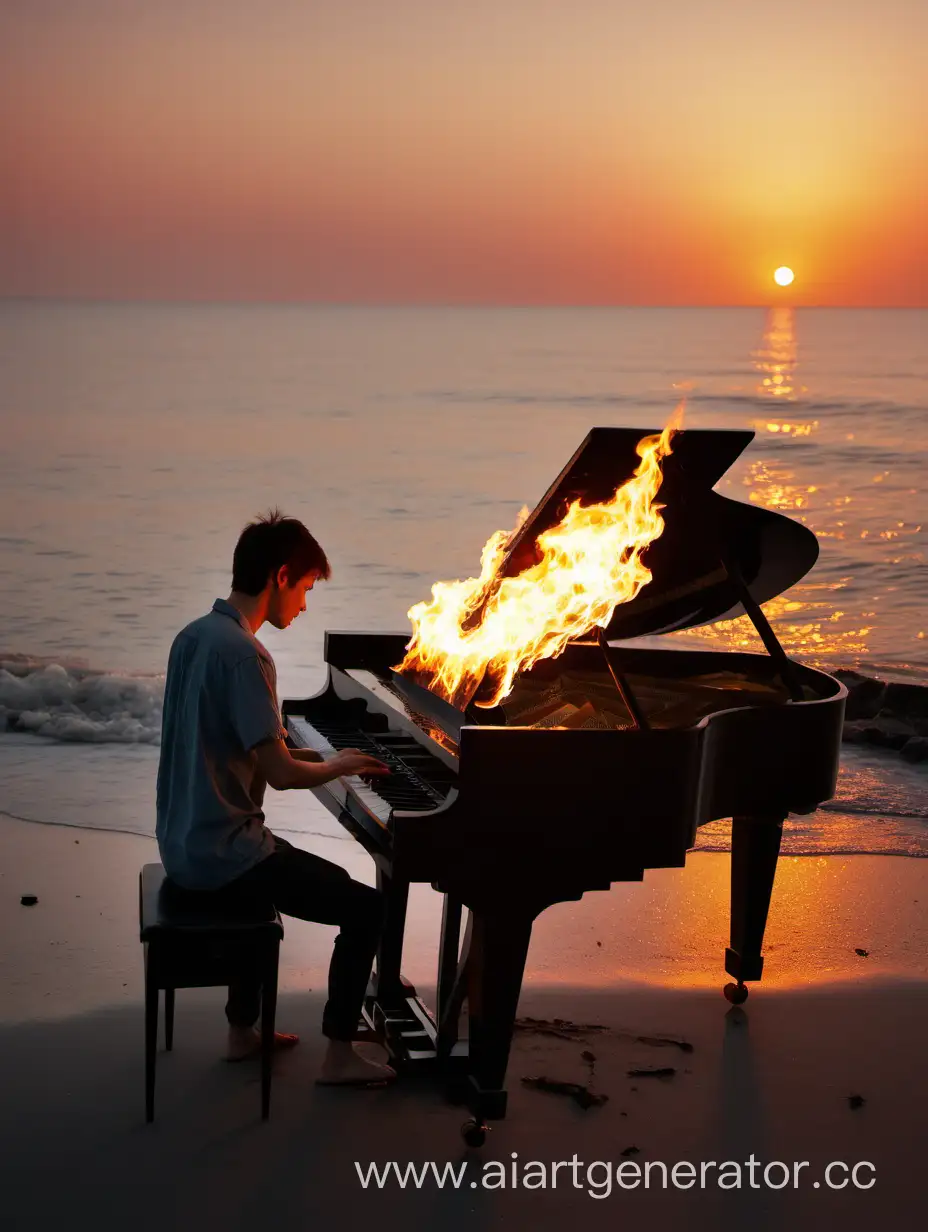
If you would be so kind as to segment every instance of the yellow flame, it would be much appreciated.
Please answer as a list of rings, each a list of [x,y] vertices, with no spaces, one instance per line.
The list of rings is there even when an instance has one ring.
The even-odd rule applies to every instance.
[[[494,706],[511,692],[515,676],[539,660],[559,655],[570,640],[607,626],[617,605],[633,599],[652,576],[640,558],[645,548],[662,533],[664,525],[655,497],[661,482],[661,460],[671,452],[671,438],[678,429],[683,409],[682,402],[661,434],[643,438],[635,448],[641,460],[633,475],[608,502],[583,506],[579,499],[571,503],[559,524],[539,534],[536,545],[542,559],[515,577],[496,576],[515,532],[497,531],[483,548],[480,577],[433,584],[431,601],[420,602],[408,611],[414,632],[399,672],[417,676],[434,693],[462,707],[482,685],[479,705]]]

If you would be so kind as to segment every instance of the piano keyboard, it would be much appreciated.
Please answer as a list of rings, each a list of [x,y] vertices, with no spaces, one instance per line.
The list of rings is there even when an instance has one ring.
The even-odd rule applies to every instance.
[[[313,749],[327,759],[343,748],[355,748],[389,765],[391,775],[373,780],[373,785],[359,776],[344,776],[325,784],[322,789],[331,794],[341,806],[346,807],[350,796],[383,827],[388,828],[394,811],[428,811],[440,805],[454,782],[453,776],[412,738],[396,732],[369,732],[329,719],[314,717],[312,722],[305,718],[289,715],[287,721],[291,738],[296,745]]]

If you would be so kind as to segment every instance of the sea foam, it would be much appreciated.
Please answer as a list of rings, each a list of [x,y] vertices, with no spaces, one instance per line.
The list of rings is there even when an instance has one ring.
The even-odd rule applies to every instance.
[[[91,670],[82,661],[61,661],[21,655],[0,656],[0,730],[29,733],[52,740],[82,743],[155,744],[159,743],[164,682],[164,675],[145,675]]]

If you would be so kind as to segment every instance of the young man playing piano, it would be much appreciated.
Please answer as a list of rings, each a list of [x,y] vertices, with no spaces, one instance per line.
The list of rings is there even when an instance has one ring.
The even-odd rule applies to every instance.
[[[278,790],[311,788],[341,776],[387,774],[384,764],[355,750],[344,750],[324,762],[313,750],[288,750],[276,694],[276,670],[270,654],[254,636],[265,622],[284,630],[306,607],[306,596],[317,580],[330,577],[328,558],[308,530],[299,522],[273,512],[245,527],[234,550],[231,595],[178,633],[171,648],[165,685],[160,759],[157,782],[157,840],[169,880],[189,893],[209,895],[227,904],[270,899],[283,914],[340,927],[330,965],[323,1031],[329,1042],[319,1081],[329,1084],[361,1084],[392,1079],[395,1071],[361,1056],[352,1045],[382,923],[382,901],[379,891],[351,879],[344,869],[275,837],[264,824],[263,800],[266,784]],[[229,1026],[227,1060],[241,1060],[259,1051],[260,986],[243,979],[229,988],[226,1014]],[[295,1045],[297,1036],[276,1035],[276,1046]]]

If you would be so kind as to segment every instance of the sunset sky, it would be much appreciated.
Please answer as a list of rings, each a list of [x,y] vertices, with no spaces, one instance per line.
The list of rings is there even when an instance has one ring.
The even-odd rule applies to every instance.
[[[928,304],[928,73],[928,3],[922,0],[665,0],[353,0],[0,0],[0,295],[143,299],[530,304]],[[784,263],[796,271],[793,287],[777,289],[772,271]]]

